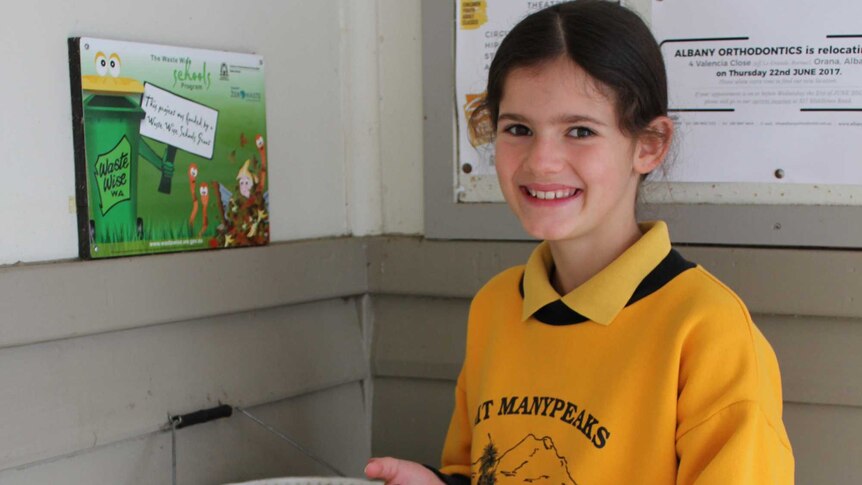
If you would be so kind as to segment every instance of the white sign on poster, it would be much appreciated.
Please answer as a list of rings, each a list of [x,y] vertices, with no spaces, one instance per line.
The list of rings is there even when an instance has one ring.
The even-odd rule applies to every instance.
[[[673,165],[667,177],[673,182],[816,184],[862,184],[862,3],[858,0],[826,0],[822,2],[789,2],[782,0],[652,0],[652,29],[662,49],[668,71],[670,112],[678,127],[681,161]]]
[[[217,110],[175,94],[150,83],[144,83],[144,91],[140,105],[146,113],[140,124],[140,133],[153,139],[212,160],[218,116]]]

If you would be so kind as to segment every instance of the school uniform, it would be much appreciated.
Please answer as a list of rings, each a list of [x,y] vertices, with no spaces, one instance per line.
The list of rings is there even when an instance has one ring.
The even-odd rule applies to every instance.
[[[549,282],[554,263],[547,242],[537,246],[526,265],[511,268],[495,276],[476,294],[470,309],[465,360],[456,385],[455,407],[445,444],[439,475],[449,483],[471,483],[644,484],[775,484],[794,483],[794,458],[783,424],[780,376],[775,354],[737,295],[701,267],[685,260],[672,248],[665,223],[659,222],[642,225],[643,236],[606,268],[562,298]]]

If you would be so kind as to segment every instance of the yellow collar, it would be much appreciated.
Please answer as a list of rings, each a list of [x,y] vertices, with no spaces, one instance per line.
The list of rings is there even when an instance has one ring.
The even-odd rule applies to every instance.
[[[667,256],[671,249],[670,240],[666,224],[662,221],[640,224],[643,236],[629,248],[600,272],[562,298],[553,287],[548,277],[554,265],[548,242],[541,243],[532,253],[526,265],[523,280],[524,303],[521,320],[525,321],[543,306],[560,299],[567,307],[592,321],[608,326],[625,306],[643,279]]]

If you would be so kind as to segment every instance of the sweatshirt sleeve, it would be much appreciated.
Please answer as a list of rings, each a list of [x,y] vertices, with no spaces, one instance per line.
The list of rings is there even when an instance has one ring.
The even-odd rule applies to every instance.
[[[442,465],[440,472],[444,474],[470,476],[470,466],[472,430],[467,411],[466,396],[464,389],[463,376],[463,369],[457,381],[455,392],[455,405],[448,430],[442,453]]]
[[[790,446],[780,438],[781,433],[774,429],[758,404],[750,400],[732,404],[718,411],[707,420],[689,431],[676,441],[679,458],[677,484],[728,484],[749,485],[772,484],[794,484],[794,462]]]
[[[792,484],[794,480],[794,457],[782,420],[783,407],[780,376],[777,359],[770,345],[753,322],[743,303],[730,293],[713,295],[713,299],[723,303],[708,309],[686,335],[682,346],[678,387],[676,447],[678,462],[677,485],[742,484]]]

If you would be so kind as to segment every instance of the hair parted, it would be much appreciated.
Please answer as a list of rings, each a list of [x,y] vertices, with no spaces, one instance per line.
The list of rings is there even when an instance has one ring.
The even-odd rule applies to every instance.
[[[513,69],[534,67],[565,56],[582,68],[605,89],[615,105],[620,130],[629,135],[638,136],[649,134],[648,124],[657,117],[667,114],[667,85],[665,67],[659,47],[647,26],[633,11],[606,0],[576,0],[551,6],[527,16],[513,28],[502,41],[490,66],[486,94],[482,102],[472,114],[470,124],[475,123],[484,115],[489,117],[495,132],[506,79]]]

